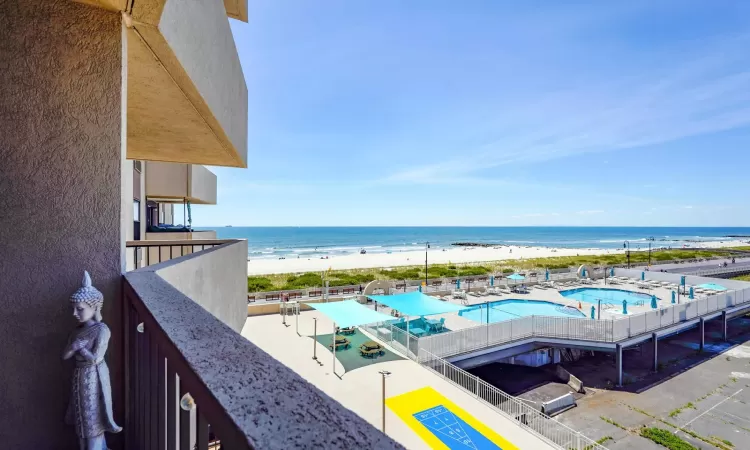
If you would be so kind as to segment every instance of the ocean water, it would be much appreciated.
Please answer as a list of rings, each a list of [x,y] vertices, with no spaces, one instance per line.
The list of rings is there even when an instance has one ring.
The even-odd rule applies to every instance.
[[[750,235],[750,227],[701,228],[681,227],[221,227],[212,228],[220,239],[248,239],[249,259],[300,258],[317,258],[323,256],[339,256],[358,252],[362,249],[369,253],[401,252],[424,249],[425,242],[429,242],[431,249],[447,248],[456,242],[471,242],[502,245],[538,246],[569,248],[622,248],[624,240],[628,240],[632,249],[647,248],[649,241],[654,248],[663,247],[678,247],[695,242],[729,240],[728,235]]]

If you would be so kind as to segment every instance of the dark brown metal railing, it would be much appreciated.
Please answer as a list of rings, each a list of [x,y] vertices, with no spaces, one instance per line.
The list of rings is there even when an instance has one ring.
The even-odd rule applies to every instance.
[[[400,445],[260,349],[159,275],[157,268],[147,267],[124,274],[123,291],[123,307],[124,379],[122,397],[124,401],[124,437],[126,450],[244,450],[258,448],[277,450],[293,448],[357,448],[402,449]],[[221,247],[164,263],[163,267],[177,267],[183,262],[205,257],[210,260],[209,254],[222,251]],[[195,264],[185,264],[186,278],[198,269]],[[193,408],[182,408],[180,400],[194,399]],[[210,271],[202,270],[206,283],[211,283]],[[237,241],[228,241],[227,248]]]
[[[125,301],[124,321],[125,347],[125,392],[126,404],[125,449],[163,450],[243,450],[252,448],[244,434],[193,370],[156,321],[130,285],[125,281],[124,293]],[[180,399],[188,399],[188,395],[195,396],[196,420],[192,420],[190,409],[182,408]],[[191,447],[191,434],[196,436],[195,445]]]
[[[203,239],[199,240],[149,240],[127,241],[126,244],[127,251],[130,251],[135,263],[135,269],[159,263],[211,248],[220,245],[232,242],[234,240],[218,239]]]

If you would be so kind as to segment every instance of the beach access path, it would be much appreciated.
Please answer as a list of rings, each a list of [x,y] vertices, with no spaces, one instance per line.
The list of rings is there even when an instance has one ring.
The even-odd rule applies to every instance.
[[[317,272],[328,270],[340,270],[410,266],[422,266],[425,262],[425,250],[405,251],[406,252],[354,254],[332,257],[328,259],[310,258],[262,259],[253,259],[248,261],[248,275],[256,275],[286,273]],[[503,245],[495,247],[461,247],[427,250],[428,264],[467,263],[477,263],[521,259],[589,255],[623,254],[625,249],[567,248],[508,246]],[[695,243],[695,248],[713,248],[742,246],[747,244],[739,240],[718,241]],[[631,247],[631,252],[645,251],[643,247],[639,250]]]

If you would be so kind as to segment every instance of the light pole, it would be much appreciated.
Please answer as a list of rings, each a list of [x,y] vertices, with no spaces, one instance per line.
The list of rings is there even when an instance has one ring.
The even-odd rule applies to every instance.
[[[313,318],[314,322],[314,330],[313,349],[314,351],[312,359],[317,361],[316,351],[317,347],[317,318]]]
[[[649,242],[648,259],[648,264],[650,267],[651,263],[651,246],[652,246],[651,242]]]
[[[388,371],[384,370],[379,372],[382,376],[382,430],[385,434],[386,417],[385,404],[386,396],[385,392],[386,386],[385,380],[387,376],[392,374]]]
[[[425,290],[427,286],[427,282],[428,274],[427,276],[428,264],[428,251],[427,251],[430,247],[430,246],[429,242],[426,242],[425,253]]]
[[[623,248],[627,248],[626,252],[627,262],[627,267],[630,268],[630,252],[629,241],[626,240],[624,243]]]

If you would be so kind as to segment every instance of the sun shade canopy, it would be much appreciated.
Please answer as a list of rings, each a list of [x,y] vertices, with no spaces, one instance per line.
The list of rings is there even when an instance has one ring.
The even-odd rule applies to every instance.
[[[359,303],[355,300],[348,300],[348,301],[321,303],[304,303],[307,305],[323,313],[340,327],[348,327],[364,325],[372,323],[385,321],[394,319],[391,316],[377,312]]]
[[[460,311],[464,308],[445,301],[441,301],[417,291],[413,292],[393,295],[371,295],[367,297],[372,300],[385,305],[394,309],[405,315],[412,316],[418,316],[448,313]]]
[[[508,279],[515,280],[524,280],[525,278],[524,276],[516,273],[513,274],[507,277]]]

